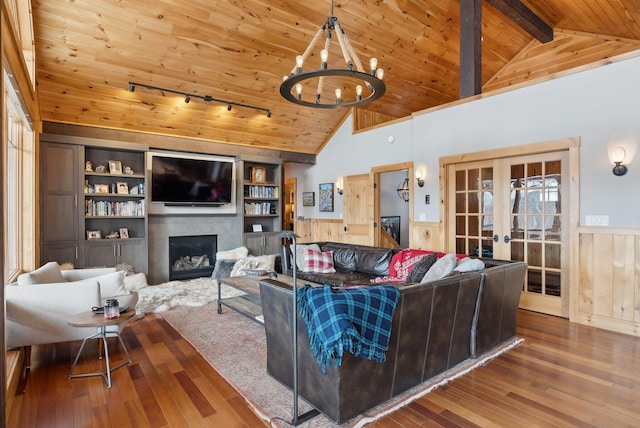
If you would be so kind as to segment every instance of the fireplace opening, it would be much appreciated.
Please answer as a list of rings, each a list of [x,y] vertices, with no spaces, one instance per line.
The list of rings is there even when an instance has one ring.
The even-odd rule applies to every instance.
[[[190,279],[211,276],[215,265],[215,257],[217,250],[217,235],[199,235],[197,236],[183,236],[169,237],[169,280],[177,280]]]

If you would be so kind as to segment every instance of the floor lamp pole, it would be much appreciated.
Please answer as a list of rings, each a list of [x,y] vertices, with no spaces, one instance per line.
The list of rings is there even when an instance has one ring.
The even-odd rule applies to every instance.
[[[297,235],[291,231],[284,231],[279,237],[292,239],[291,249],[293,257],[292,269],[293,271],[293,283],[292,322],[292,355],[293,377],[293,417],[291,424],[296,426],[320,414],[317,409],[313,409],[301,415],[298,415],[298,363],[297,340],[297,320],[298,316],[297,303],[297,260],[296,241]]]

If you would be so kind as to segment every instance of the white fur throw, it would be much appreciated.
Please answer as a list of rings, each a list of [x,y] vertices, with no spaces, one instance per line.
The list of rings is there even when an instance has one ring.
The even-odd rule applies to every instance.
[[[261,256],[242,258],[237,260],[230,274],[231,277],[240,276],[246,275],[245,270],[254,269],[262,269],[268,271],[274,271],[275,267],[275,255],[265,255]]]
[[[237,248],[229,250],[223,251],[218,251],[216,254],[216,260],[227,259],[238,259],[245,258],[249,255],[248,247],[242,246]]]

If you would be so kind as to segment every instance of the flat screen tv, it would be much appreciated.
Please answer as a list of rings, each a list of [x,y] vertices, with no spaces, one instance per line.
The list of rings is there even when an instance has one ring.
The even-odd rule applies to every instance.
[[[204,213],[214,211],[227,213],[231,212],[235,213],[235,160],[232,158],[202,155],[184,154],[173,152],[150,152],[150,160],[147,164],[151,167],[150,181],[151,185],[150,190],[151,203],[150,213],[197,213],[192,209],[198,209]]]

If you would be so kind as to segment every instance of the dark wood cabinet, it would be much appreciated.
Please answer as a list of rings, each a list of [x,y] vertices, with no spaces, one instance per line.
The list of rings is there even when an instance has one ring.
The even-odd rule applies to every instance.
[[[79,207],[81,186],[78,181],[80,158],[80,147],[73,145],[54,143],[43,143],[41,149],[41,262],[56,261],[60,263],[71,263],[80,268],[83,264],[81,246],[83,238],[80,234],[80,216]]]

